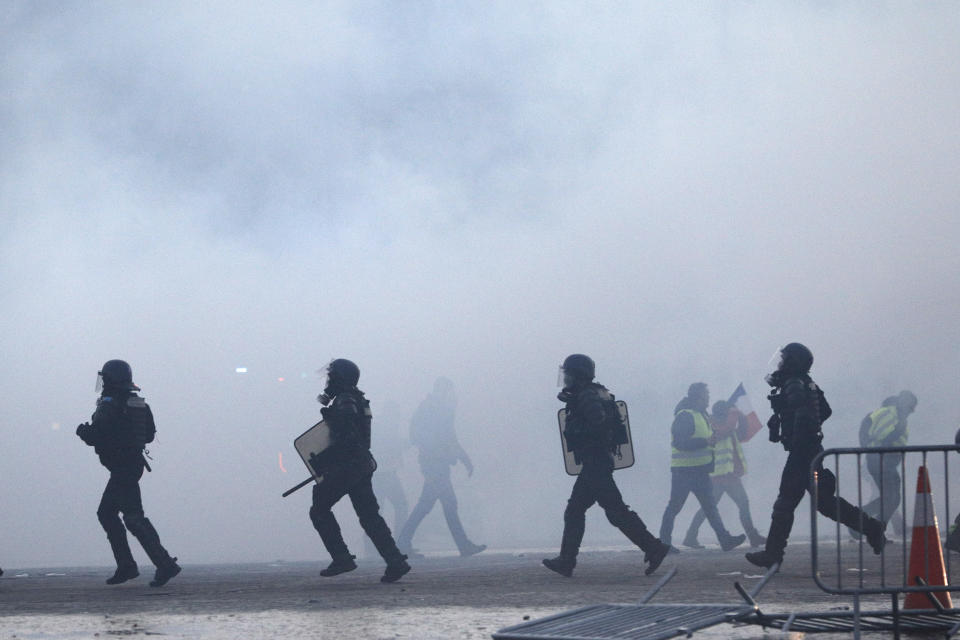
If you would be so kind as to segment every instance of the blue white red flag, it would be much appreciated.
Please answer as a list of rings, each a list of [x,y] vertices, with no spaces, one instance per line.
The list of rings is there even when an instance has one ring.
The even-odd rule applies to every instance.
[[[753,408],[751,403],[742,383],[740,383],[729,399],[728,402],[737,408],[747,421],[747,431],[745,437],[739,438],[743,442],[747,441],[762,429],[762,424]]]

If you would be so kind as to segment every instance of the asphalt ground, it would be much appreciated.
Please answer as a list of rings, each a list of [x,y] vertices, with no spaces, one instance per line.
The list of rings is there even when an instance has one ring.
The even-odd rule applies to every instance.
[[[382,562],[363,561],[356,571],[326,579],[317,574],[327,561],[230,565],[184,565],[183,573],[161,589],[148,588],[149,572],[124,585],[109,587],[102,582],[113,570],[101,567],[74,568],[8,569],[0,581],[0,638],[99,638],[120,635],[161,635],[173,638],[280,638],[487,638],[498,629],[584,605],[637,602],[672,566],[678,569],[676,576],[656,595],[653,603],[742,603],[733,585],[738,580],[749,592],[764,573],[744,560],[744,548],[724,553],[716,547],[670,555],[654,576],[643,575],[642,552],[634,549],[593,550],[582,553],[572,579],[549,572],[539,561],[555,551],[488,551],[468,559],[448,555],[411,559],[413,570],[397,584],[381,584]],[[810,544],[791,545],[783,567],[756,598],[764,612],[843,610],[853,605],[851,597],[826,594],[812,580]],[[863,575],[875,580],[881,575],[879,558],[865,551],[865,571],[857,572],[857,545],[845,542],[838,573],[834,546],[820,552],[827,581],[841,575],[848,584]],[[770,638],[759,626],[737,629],[724,624],[697,637]],[[897,579],[896,553],[889,553],[882,572],[889,580]],[[864,599],[864,608],[890,607],[888,595]]]

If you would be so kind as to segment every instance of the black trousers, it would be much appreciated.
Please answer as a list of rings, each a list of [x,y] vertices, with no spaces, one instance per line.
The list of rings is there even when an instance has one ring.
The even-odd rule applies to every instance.
[[[376,548],[381,557],[388,562],[397,559],[400,555],[389,528],[379,512],[379,508],[372,486],[372,472],[358,472],[352,469],[341,468],[331,470],[326,473],[322,482],[313,486],[312,505],[309,514],[314,527],[318,532],[325,547],[332,558],[348,556],[350,551],[343,539],[340,527],[332,511],[332,507],[346,494],[350,499],[361,526]]]
[[[398,537],[398,545],[405,550],[412,546],[412,540],[417,528],[432,509],[436,502],[440,502],[449,531],[459,551],[466,552],[473,544],[466,534],[458,513],[458,503],[451,480],[451,467],[446,461],[425,461],[420,465],[424,478],[424,483],[421,494],[409,517],[406,521]]]
[[[611,524],[619,529],[632,542],[645,551],[659,547],[659,541],[649,531],[639,516],[626,505],[613,478],[612,464],[592,464],[587,460],[575,482],[564,513],[564,527],[560,555],[573,560],[577,556],[585,531],[585,513],[595,503],[599,504]]]
[[[795,450],[790,452],[782,472],[778,496],[774,504],[770,529],[767,537],[766,550],[778,557],[782,557],[793,525],[795,510],[806,492],[812,492],[813,488],[809,476],[810,466],[813,459],[822,449],[818,448],[809,450]],[[836,476],[829,470],[824,468],[822,462],[817,466],[818,488],[818,512],[861,533],[866,533],[869,528],[879,526],[878,522],[844,499],[837,496]]]
[[[712,482],[708,470],[679,470],[673,469],[672,473],[671,490],[670,498],[664,512],[660,530],[660,540],[667,544],[671,544],[673,527],[676,517],[682,509],[690,493],[694,494],[707,520],[716,533],[718,540],[723,541],[731,536],[722,521],[714,499]]]
[[[135,564],[126,535],[126,529],[136,537],[152,562],[158,567],[174,562],[161,544],[157,533],[151,522],[145,517],[139,483],[144,470],[142,462],[127,466],[111,469],[110,477],[104,490],[97,513],[98,518],[107,535],[118,566]],[[123,521],[119,518],[122,512]]]

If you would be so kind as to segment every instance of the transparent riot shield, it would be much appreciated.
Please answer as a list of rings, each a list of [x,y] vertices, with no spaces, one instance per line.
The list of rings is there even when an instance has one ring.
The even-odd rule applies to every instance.
[[[322,467],[320,463],[320,455],[331,445],[329,427],[321,420],[294,440],[294,446],[301,458],[313,477],[318,483],[322,481]]]
[[[614,470],[627,468],[633,465],[635,460],[627,405],[623,400],[616,401],[625,429],[625,435],[619,445],[618,453],[613,455]],[[583,465],[576,462],[574,454],[568,447],[565,432],[567,413],[566,408],[558,410],[558,422],[565,468],[566,472],[570,475],[579,475]]]

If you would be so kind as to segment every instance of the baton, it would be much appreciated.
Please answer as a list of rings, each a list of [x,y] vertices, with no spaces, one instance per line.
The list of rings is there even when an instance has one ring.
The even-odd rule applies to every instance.
[[[283,493],[281,497],[286,497],[304,487],[315,479],[312,475],[311,477],[305,480]]]

